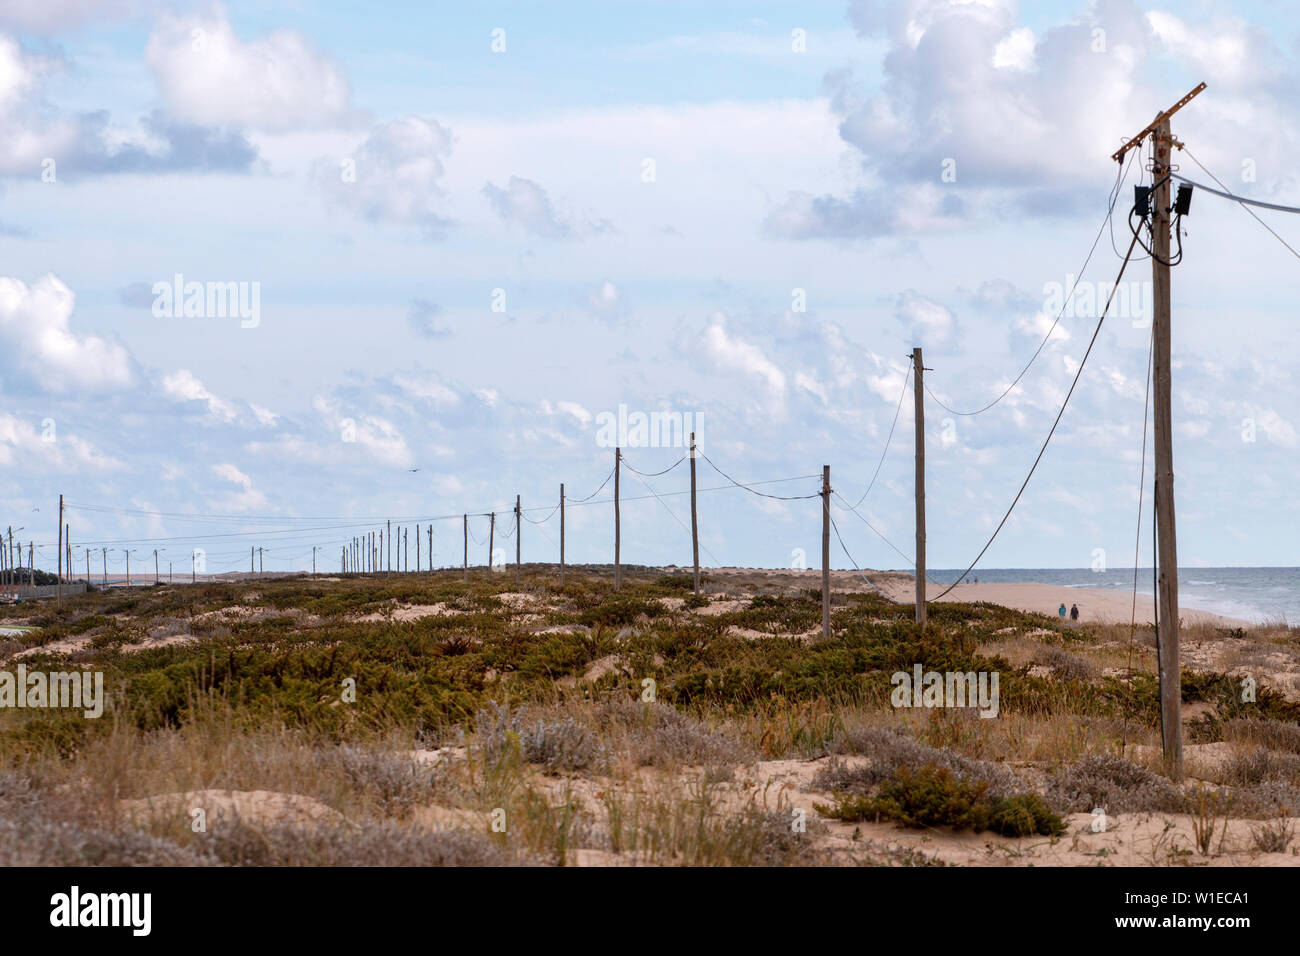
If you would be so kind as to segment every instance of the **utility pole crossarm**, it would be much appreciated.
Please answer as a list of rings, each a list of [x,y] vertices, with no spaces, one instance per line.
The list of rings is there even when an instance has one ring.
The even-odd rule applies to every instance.
[[[1141,143],[1163,123],[1205,89],[1208,84],[1201,82],[1187,94],[1171,107],[1157,116],[1151,123],[1112,154],[1111,158],[1117,162],[1122,162],[1128,150],[1137,146]]]

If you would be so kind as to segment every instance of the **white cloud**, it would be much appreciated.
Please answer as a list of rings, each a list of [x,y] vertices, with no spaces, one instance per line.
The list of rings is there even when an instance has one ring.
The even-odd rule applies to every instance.
[[[123,467],[122,463],[105,455],[81,438],[58,431],[57,422],[50,420],[54,431],[47,431],[45,421],[40,430],[30,422],[5,412],[0,412],[0,465],[13,469],[20,465],[24,473],[44,471],[46,466],[55,470],[74,469],[95,472],[113,470]]]
[[[1019,28],[1011,32],[994,46],[992,63],[995,68],[1020,71],[1027,71],[1032,67],[1035,47],[1035,38],[1032,30],[1028,28]]]
[[[252,479],[231,463],[221,463],[213,466],[213,472],[222,480],[239,487],[240,491],[224,501],[224,504],[234,510],[248,510],[249,508],[266,506],[267,500],[264,494],[254,488]]]
[[[1266,408],[1258,411],[1256,419],[1258,429],[1269,441],[1286,448],[1296,448],[1300,443],[1295,427],[1271,408]]]
[[[72,29],[89,20],[122,17],[130,12],[131,4],[125,0],[5,0],[0,5],[0,24],[22,30],[40,32],[54,32]]]
[[[434,379],[403,374],[397,374],[392,378],[395,385],[414,398],[429,402],[439,408],[455,406],[460,403],[461,397],[456,391]]]
[[[236,35],[223,8],[217,7],[212,15],[203,17],[167,17],[158,24],[146,46],[145,57],[171,115],[201,125],[251,127],[273,132],[338,125],[349,119],[351,92],[341,65],[313,47],[301,33],[281,29],[257,40],[243,41]]]
[[[163,392],[168,398],[178,402],[200,401],[205,403],[210,414],[215,418],[228,423],[236,418],[235,408],[229,403],[219,398],[209,390],[187,369],[181,369],[163,377],[162,384]]]
[[[439,235],[450,223],[440,209],[445,194],[441,182],[445,173],[445,161],[451,152],[453,141],[451,132],[435,120],[412,116],[376,125],[350,156],[317,163],[316,181],[332,200],[368,220],[418,226],[431,236]]]
[[[0,278],[0,341],[5,342],[3,352],[16,367],[50,392],[64,392],[83,389],[100,390],[123,388],[130,385],[134,378],[131,359],[124,347],[96,336],[79,336],[70,329],[70,319],[75,303],[75,293],[52,273],[30,286],[15,278]]]
[[[403,437],[394,424],[378,416],[361,414],[344,415],[338,402],[318,396],[313,400],[313,407],[329,424],[335,434],[351,436],[347,444],[356,444],[365,452],[367,459],[389,466],[408,467],[413,463],[412,454]]]
[[[779,398],[783,395],[786,385],[785,375],[764,353],[757,345],[740,340],[727,332],[725,315],[717,314],[705,334],[705,345],[708,353],[719,367],[760,380],[772,395]]]
[[[518,225],[528,234],[536,237],[567,238],[573,234],[570,226],[558,217],[544,188],[533,181],[512,175],[504,189],[491,183],[486,184],[483,191],[493,209],[504,221]]]
[[[274,426],[278,420],[279,416],[275,413],[252,402],[248,402],[249,407],[252,411],[259,424],[266,426]]]
[[[923,296],[913,290],[907,290],[898,297],[895,310],[895,317],[907,331],[913,345],[928,347],[938,347],[948,344],[955,335],[957,324],[955,315],[950,309]]]

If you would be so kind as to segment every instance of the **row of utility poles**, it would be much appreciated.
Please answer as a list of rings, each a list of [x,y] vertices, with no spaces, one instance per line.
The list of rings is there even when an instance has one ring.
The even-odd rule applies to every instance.
[[[1151,138],[1152,222],[1154,412],[1155,422],[1155,494],[1158,582],[1157,639],[1161,696],[1162,741],[1165,757],[1175,776],[1182,775],[1178,593],[1172,450],[1170,272],[1170,182],[1172,149],[1181,145],[1172,135],[1169,118],[1206,87],[1202,83],[1121,147],[1111,158],[1122,164],[1126,153]],[[915,620],[923,628],[927,621],[924,405],[924,363],[920,346],[911,353],[914,396],[915,496]],[[393,534],[390,520],[386,530],[355,537],[340,550],[340,567],[345,573],[381,571],[386,556],[387,571],[392,571]],[[830,591],[830,465],[822,466],[822,626],[825,637],[831,637]],[[693,590],[699,594],[700,580],[695,434],[691,432],[689,457]],[[622,585],[621,540],[621,448],[614,449],[614,588]],[[561,483],[558,509],[560,516],[560,581],[563,586],[565,571],[565,485]],[[398,528],[398,570],[410,570],[409,529]],[[516,549],[515,580],[518,584],[521,565],[521,497],[517,495],[514,509]],[[59,496],[59,584],[61,597],[65,538],[71,531],[63,524],[63,497]],[[463,574],[467,580],[469,569],[468,513],[463,515]],[[496,512],[489,513],[488,567],[492,567],[496,528]],[[416,571],[421,570],[420,525],[416,525]],[[428,525],[429,569],[433,569],[433,524]],[[262,548],[250,548],[250,573],[255,550],[260,563]],[[68,541],[68,566],[71,570],[71,547]],[[155,551],[155,578],[159,573]],[[8,549],[12,553],[12,529]]]

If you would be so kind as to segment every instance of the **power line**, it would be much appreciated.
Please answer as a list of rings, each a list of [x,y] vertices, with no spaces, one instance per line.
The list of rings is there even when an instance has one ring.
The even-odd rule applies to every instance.
[[[849,552],[838,530],[838,528],[832,516],[827,512],[828,519],[842,550],[861,578],[875,590],[892,603],[900,603],[895,599],[880,588],[868,578]]]
[[[901,409],[906,393],[912,370],[910,364],[907,369],[896,410],[886,441],[879,460],[868,486],[856,504],[851,507],[855,509],[862,504],[872,489],[883,465],[891,443],[893,435],[901,413]]]
[[[1101,237],[1112,217],[1113,211],[1118,198],[1118,188],[1115,188],[1110,199],[1106,215],[1076,276],[1069,293],[1063,299],[1061,307],[1047,332],[1028,362],[1000,395],[992,401],[980,408],[970,411],[961,411],[951,407],[937,397],[927,384],[923,384],[926,394],[949,413],[961,416],[973,416],[983,413],[998,404],[1013,390],[1037,359],[1047,344],[1064,314],[1066,307],[1072,300],[1076,289],[1093,256]],[[1124,174],[1124,166],[1117,173],[1117,184],[1121,182]]]
[[[865,517],[855,507],[848,504],[847,500],[841,497],[837,492],[832,492],[843,504],[845,509],[856,516],[875,534],[908,563],[908,566],[915,568],[915,558],[909,557],[896,546]]]
[[[1300,207],[1289,206],[1265,202],[1244,197],[1225,191],[1216,190],[1191,180],[1177,173],[1171,173],[1173,178],[1211,194],[1235,201],[1239,203],[1289,213],[1300,214]]]
[[[1234,196],[1227,192],[1227,187],[1184,146],[1184,150],[1191,159],[1224,190],[1228,197],[1237,201],[1242,207],[1249,214],[1267,230],[1295,256],[1300,260],[1300,253],[1288,243],[1250,208],[1246,203],[1250,201]],[[1286,208],[1273,206],[1272,208]],[[1297,211],[1291,209],[1285,211]]]
[[[641,472],[629,464],[624,453],[621,457],[621,461],[623,465],[636,474],[645,477],[658,477],[668,473],[687,460],[687,456],[683,456],[677,460],[674,464],[661,471],[652,473]]]
[[[1029,472],[1008,509],[991,536],[969,567],[947,588],[932,600],[937,601],[953,590],[974,567],[983,556],[1006,523],[1032,477],[1050,442],[1078,383],[1094,346],[1130,258],[1139,237],[1134,236],[1103,310],[1065,398],[1049,432],[1032,465]]]
[[[612,466],[609,473],[599,487],[589,495],[584,498],[572,499],[568,499],[569,504],[580,504],[589,501],[597,495],[608,483],[613,476],[618,464]]]
[[[641,475],[641,473],[634,471],[634,475],[640,483],[644,485],[682,528],[688,534],[692,533],[690,527],[685,524],[668,505],[660,494],[655,491]],[[707,545],[701,544],[705,551],[714,562],[715,566],[720,567],[722,563],[708,548]]]
[[[755,495],[778,500],[804,500],[821,496],[820,492],[808,495],[794,496],[786,496],[774,495],[763,492],[754,491],[751,486],[764,483],[765,482],[752,482],[748,484],[737,481],[724,472],[703,452],[697,448],[697,453],[719,474],[734,486],[742,488]],[[805,478],[819,477],[814,475],[800,477]],[[793,478],[785,480],[802,480]]]

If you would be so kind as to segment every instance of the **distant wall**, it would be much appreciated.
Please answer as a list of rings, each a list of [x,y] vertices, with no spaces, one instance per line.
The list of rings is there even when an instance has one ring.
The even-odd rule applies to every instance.
[[[20,585],[16,588],[10,587],[3,588],[3,593],[15,593],[19,599],[24,600],[51,598],[56,597],[59,593],[59,585],[48,585],[34,586]],[[84,580],[76,582],[65,582],[62,589],[64,594],[81,594],[86,592],[88,586]]]

